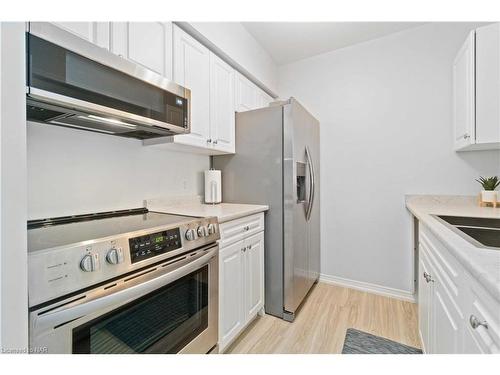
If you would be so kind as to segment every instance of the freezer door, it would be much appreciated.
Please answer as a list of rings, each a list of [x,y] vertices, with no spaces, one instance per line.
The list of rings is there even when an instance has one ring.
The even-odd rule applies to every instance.
[[[319,166],[316,161],[318,145],[315,143],[318,124],[317,120],[306,111],[293,97],[288,104],[284,105],[283,148],[284,232],[284,303],[285,317],[291,319],[316,279],[319,271],[319,238],[319,223],[317,219],[319,211],[319,206],[316,200],[319,196],[315,173]],[[311,228],[311,219],[318,228]]]

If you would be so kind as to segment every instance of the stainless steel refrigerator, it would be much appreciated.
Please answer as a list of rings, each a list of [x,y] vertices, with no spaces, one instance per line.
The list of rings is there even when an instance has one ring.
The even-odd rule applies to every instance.
[[[222,170],[222,194],[224,202],[260,204],[269,205],[265,223],[265,309],[266,313],[291,321],[313,284],[318,280],[320,268],[320,208],[319,123],[295,98],[283,102],[275,103],[268,107],[236,114],[236,155],[215,156],[213,162],[214,168]]]

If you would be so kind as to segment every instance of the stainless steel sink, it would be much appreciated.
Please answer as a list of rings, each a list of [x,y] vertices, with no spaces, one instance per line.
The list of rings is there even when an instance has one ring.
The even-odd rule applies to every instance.
[[[500,219],[492,218],[461,217],[457,216],[434,215],[435,217],[475,246],[496,250],[500,250]]]

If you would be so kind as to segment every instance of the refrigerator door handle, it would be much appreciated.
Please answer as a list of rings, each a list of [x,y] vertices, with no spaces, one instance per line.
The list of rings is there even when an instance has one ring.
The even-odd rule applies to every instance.
[[[306,146],[306,150],[307,162],[308,167],[310,176],[310,190],[309,197],[308,201],[309,201],[308,207],[306,213],[306,220],[309,221],[311,214],[314,201],[315,183],[315,175],[313,162],[310,151],[308,146]]]

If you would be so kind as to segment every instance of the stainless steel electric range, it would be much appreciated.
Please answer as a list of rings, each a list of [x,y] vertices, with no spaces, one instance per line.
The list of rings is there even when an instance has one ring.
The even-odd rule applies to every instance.
[[[197,218],[153,212],[143,208],[138,209],[28,221],[30,347],[33,352],[66,353],[206,353],[217,345],[218,319],[218,248],[219,230],[216,218]]]

